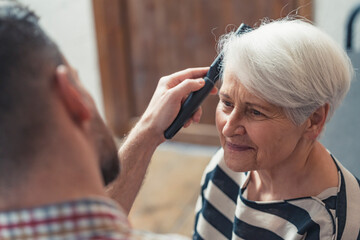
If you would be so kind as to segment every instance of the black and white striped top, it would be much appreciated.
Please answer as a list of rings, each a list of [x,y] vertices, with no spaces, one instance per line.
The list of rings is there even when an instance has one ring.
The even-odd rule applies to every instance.
[[[195,231],[192,239],[264,239],[268,240],[279,239],[360,239],[360,182],[335,159],[339,174],[339,187],[329,188],[317,196],[278,201],[264,202],[250,201],[246,199],[246,185],[248,174],[244,173],[234,172],[227,167],[223,159],[223,150],[221,149],[214,156],[205,171],[202,180],[201,192],[196,207]]]

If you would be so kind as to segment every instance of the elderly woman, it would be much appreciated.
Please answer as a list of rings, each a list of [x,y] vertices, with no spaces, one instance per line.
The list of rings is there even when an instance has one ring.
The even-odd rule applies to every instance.
[[[221,46],[224,52],[223,71],[223,82],[219,92],[220,99],[216,112],[216,123],[219,133],[222,147],[213,158],[206,169],[202,181],[201,193],[197,205],[194,239],[359,239],[360,213],[360,198],[359,181],[344,168],[318,140],[326,122],[330,119],[349,89],[352,72],[352,67],[344,51],[325,34],[309,23],[299,20],[280,20],[261,25],[257,29],[238,36],[230,34],[223,38]]]

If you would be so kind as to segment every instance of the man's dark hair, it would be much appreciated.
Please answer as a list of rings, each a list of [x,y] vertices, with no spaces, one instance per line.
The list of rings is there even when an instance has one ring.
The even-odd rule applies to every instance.
[[[33,150],[32,146],[37,143],[37,139],[47,127],[46,120],[46,113],[49,108],[47,101],[49,97],[52,81],[57,66],[62,63],[62,56],[57,46],[46,34],[39,25],[37,16],[30,10],[15,1],[4,1],[0,0],[0,176],[9,167],[19,163],[16,156],[21,156],[25,159],[28,152]]]

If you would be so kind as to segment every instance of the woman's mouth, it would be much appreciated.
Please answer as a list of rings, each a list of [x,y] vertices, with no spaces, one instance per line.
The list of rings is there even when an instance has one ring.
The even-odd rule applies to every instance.
[[[243,151],[252,150],[253,148],[247,145],[237,144],[232,143],[228,142],[225,143],[226,148],[227,148],[232,151],[237,151],[241,152]]]

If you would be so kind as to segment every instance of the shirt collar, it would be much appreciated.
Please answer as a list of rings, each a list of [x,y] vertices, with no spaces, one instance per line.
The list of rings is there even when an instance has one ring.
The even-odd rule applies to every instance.
[[[36,239],[42,237],[56,236],[74,239],[85,239],[94,236],[98,237],[105,236],[112,236],[116,239],[123,239],[129,235],[130,227],[127,217],[118,205],[112,200],[100,197],[90,197],[81,199],[38,207],[1,212],[0,213],[0,239]]]

